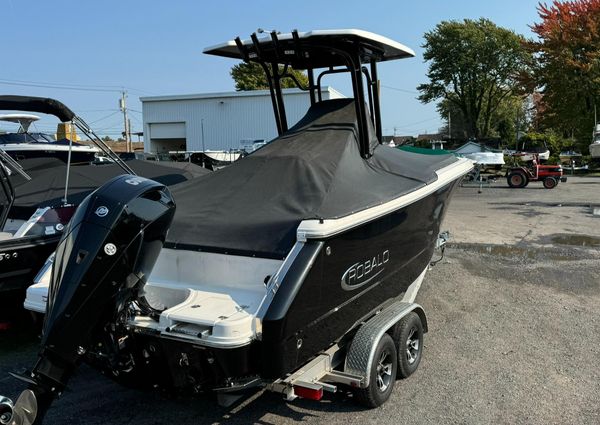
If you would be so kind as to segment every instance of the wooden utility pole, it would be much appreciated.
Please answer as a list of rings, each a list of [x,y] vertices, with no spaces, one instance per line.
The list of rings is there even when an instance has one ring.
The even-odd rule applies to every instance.
[[[133,143],[131,131],[131,122],[129,118],[127,120],[127,140],[129,144],[128,151],[129,152],[133,152]]]
[[[126,100],[127,95],[126,91],[122,91],[122,95],[119,104],[120,109],[123,113],[124,125],[124,135],[126,146],[126,151],[131,153],[131,148],[130,144],[131,144],[130,130],[129,121],[127,113]]]

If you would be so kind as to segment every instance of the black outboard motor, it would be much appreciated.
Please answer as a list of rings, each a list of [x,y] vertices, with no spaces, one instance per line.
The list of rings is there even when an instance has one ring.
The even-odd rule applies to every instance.
[[[65,230],[57,248],[48,298],[48,305],[38,361],[29,376],[20,378],[29,383],[29,389],[23,392],[14,406],[9,425],[40,424],[46,412],[55,397],[60,394],[78,364],[93,342],[94,335],[99,332],[128,306],[131,300],[136,298],[151,272],[164,242],[175,211],[175,204],[168,189],[157,182],[131,175],[124,175],[112,179],[89,196],[79,207]],[[10,413],[5,413],[5,420]]]

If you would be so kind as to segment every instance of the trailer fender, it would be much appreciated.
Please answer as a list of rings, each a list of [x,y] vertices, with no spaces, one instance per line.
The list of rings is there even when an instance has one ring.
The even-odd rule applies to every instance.
[[[370,375],[369,373],[370,367],[373,361],[377,345],[384,334],[393,327],[396,323],[410,312],[415,311],[422,320],[425,333],[427,329],[425,313],[422,307],[415,303],[410,303],[399,301],[394,303],[370,319],[360,327],[351,342],[345,360],[344,372],[350,374],[362,377],[360,384],[360,388],[366,388],[369,384]]]
[[[423,309],[420,305],[416,305],[415,309],[413,311],[419,315],[421,322],[423,326],[423,333],[427,333],[428,331],[428,326],[427,319],[425,313]]]

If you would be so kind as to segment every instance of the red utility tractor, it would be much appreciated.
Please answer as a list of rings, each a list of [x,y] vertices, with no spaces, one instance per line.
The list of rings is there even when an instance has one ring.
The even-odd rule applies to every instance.
[[[537,154],[536,154],[533,159],[531,168],[523,166],[509,168],[506,175],[508,184],[511,188],[524,188],[532,181],[543,181],[543,186],[547,189],[553,189],[558,185],[559,181],[566,182],[567,178],[563,176],[563,170],[561,165],[540,165]]]

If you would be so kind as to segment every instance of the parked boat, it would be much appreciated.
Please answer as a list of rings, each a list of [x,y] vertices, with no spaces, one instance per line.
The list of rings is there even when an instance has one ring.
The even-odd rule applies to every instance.
[[[215,171],[222,168],[230,165],[242,157],[246,152],[232,150],[228,151],[210,150],[204,151],[169,151],[169,158],[179,161],[187,161],[201,166],[211,171]]]
[[[471,153],[462,155],[466,158],[471,159],[475,163],[486,167],[493,166],[500,166],[505,164],[503,152],[475,152]]]
[[[520,160],[524,162],[531,162],[535,159],[541,161],[546,161],[550,158],[550,153],[549,149],[545,146],[532,147],[526,148],[525,144],[524,142],[522,150],[513,153],[512,155]]]
[[[582,158],[582,154],[579,152],[572,150],[566,150],[568,151],[564,151],[560,152],[559,157],[560,162],[565,164],[569,164],[569,165],[574,161],[580,160]]]
[[[38,132],[28,132],[32,123],[40,119],[38,116],[29,114],[6,114],[0,116],[0,121],[16,123],[20,125],[16,132],[8,132],[0,135],[0,148],[17,160],[52,157],[67,162],[70,153],[71,156],[70,161],[73,163],[88,163],[94,160],[96,154],[101,151],[97,147],[83,145],[66,139],[56,140],[52,136]]]
[[[125,164],[111,150],[104,153],[113,160],[109,165],[69,165],[55,157],[35,158],[26,159],[16,162],[0,148],[0,212],[0,293],[25,290],[51,253],[55,250],[63,230],[78,206],[88,194],[115,176],[132,172],[154,178],[166,185],[176,184],[205,173],[203,169],[190,165],[200,171],[171,167],[139,161],[131,161]],[[0,96],[0,105],[10,110],[23,109],[51,113],[63,120],[76,122],[84,129],[78,118],[68,108],[54,100],[16,96]],[[89,137],[94,138],[88,129]]]
[[[118,381],[132,386],[214,392],[224,404],[241,391],[260,384],[291,399],[299,396],[317,399],[344,384],[354,388],[358,399],[368,406],[378,406],[389,398],[397,374],[406,377],[418,367],[427,328],[424,311],[414,300],[433,253],[449,199],[460,178],[472,169],[471,161],[450,155],[419,155],[382,145],[377,62],[412,57],[413,50],[379,35],[357,30],[328,30],[285,34],[271,33],[269,37],[234,40],[205,49],[205,53],[260,63],[267,72],[279,136],[262,148],[223,169],[170,190],[154,181],[120,176],[100,188],[79,207],[57,249],[48,296],[48,306],[38,362],[23,379],[28,385],[11,410],[15,424],[39,423],[54,398],[63,391],[78,362],[84,360]],[[281,74],[269,72],[272,62],[308,71],[311,108],[295,126],[288,128],[280,84]],[[320,100],[320,78],[332,72],[347,72],[352,79],[353,99]]]

